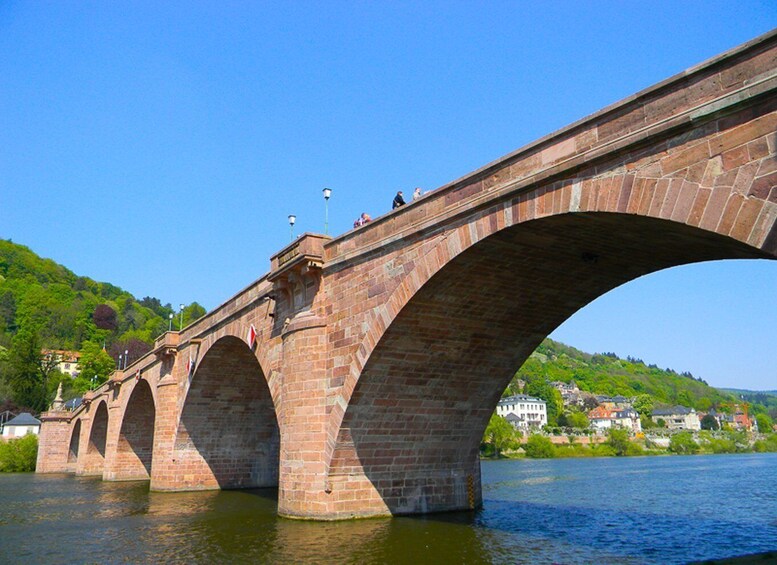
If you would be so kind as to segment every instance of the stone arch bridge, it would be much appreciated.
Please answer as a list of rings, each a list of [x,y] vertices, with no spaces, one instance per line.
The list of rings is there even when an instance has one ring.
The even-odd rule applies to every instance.
[[[541,340],[573,313],[610,289],[650,272],[682,264],[723,258],[777,258],[777,32],[771,32],[537,141],[370,223],[336,238],[307,233],[273,256],[269,273],[181,332],[168,332],[158,339],[153,351],[85,397],[83,406],[73,412],[44,413],[37,472],[69,472],[112,480],[149,479],[151,489],[163,491],[278,486],[278,513],[297,518],[328,519],[475,508],[481,501],[478,446],[487,421],[510,378]]]

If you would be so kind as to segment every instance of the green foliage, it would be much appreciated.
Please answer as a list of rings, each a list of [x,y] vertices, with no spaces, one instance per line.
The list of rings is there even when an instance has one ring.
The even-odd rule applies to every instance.
[[[655,406],[654,400],[652,396],[648,394],[641,394],[636,397],[632,405],[635,411],[641,415],[645,414],[650,415]]]
[[[720,427],[718,420],[714,416],[707,414],[701,418],[700,424],[702,430],[710,430],[714,431],[719,429]]]
[[[6,363],[0,365],[0,402],[9,400],[9,394],[14,397],[16,403],[29,408],[34,412],[44,409],[51,400],[50,383],[60,379],[49,367],[48,374],[34,376],[32,354],[34,348],[27,347],[24,371],[19,363],[19,344],[13,346],[16,335],[25,334],[26,341],[33,332],[37,339],[38,355],[42,348],[80,351],[88,343],[103,345],[110,351],[113,344],[124,344],[139,340],[151,347],[155,338],[168,329],[168,315],[174,312],[176,327],[180,319],[170,304],[163,305],[158,299],[147,297],[139,302],[129,293],[109,283],[101,283],[77,275],[51,260],[39,257],[28,248],[5,240],[0,240],[0,347],[17,350],[12,354],[14,370]],[[204,308],[195,302],[184,308],[184,326],[205,314]],[[78,387],[82,390],[92,375],[83,375]],[[99,362],[98,376],[105,372]]]
[[[589,421],[586,415],[581,412],[571,412],[566,415],[567,426],[574,428],[583,429],[587,429],[589,425]]]
[[[38,437],[33,434],[29,434],[21,438],[12,439],[6,442],[0,441],[0,472],[34,472],[36,464],[38,445]]]
[[[75,381],[75,388],[77,392],[81,393],[85,392],[91,388],[93,384],[92,378],[97,377],[93,383],[97,385],[104,383],[115,368],[115,362],[98,344],[91,342],[86,342],[83,346],[80,359],[78,363],[79,375]]]
[[[484,434],[482,442],[486,447],[486,451],[490,451],[494,456],[499,457],[502,451],[518,447],[518,436],[514,427],[504,418],[493,413]]]
[[[49,400],[49,379],[54,373],[56,362],[50,359],[43,358],[40,353],[41,349],[37,332],[33,329],[23,329],[14,336],[11,347],[5,356],[2,369],[4,377],[11,391],[13,402],[20,407],[25,407],[36,413],[43,411],[48,407]]]
[[[535,434],[530,436],[524,446],[524,450],[527,457],[536,458],[554,458],[556,455],[556,448],[548,437],[539,434]]]
[[[623,456],[628,454],[630,444],[628,431],[626,429],[614,427],[608,430],[608,436],[607,445],[612,449],[616,456]]]
[[[771,417],[767,414],[763,413],[758,413],[755,417],[759,432],[764,433],[768,433],[772,431],[773,421]]]
[[[687,432],[681,432],[673,435],[670,440],[669,450],[674,453],[679,454],[692,454],[699,451],[699,445],[694,441],[691,433]]]
[[[777,452],[777,434],[773,433],[768,435],[763,439],[757,440],[753,446],[753,450],[760,453],[767,452]]]
[[[527,382],[527,393],[535,396],[545,391],[540,384],[555,381],[568,383],[574,380],[582,391],[613,396],[636,397],[635,408],[640,414],[648,414],[653,406],[660,404],[669,405],[681,404],[699,409],[704,409],[734,400],[734,396],[719,391],[688,373],[680,374],[670,369],[661,369],[653,365],[647,365],[641,360],[632,358],[622,359],[612,353],[592,355],[546,338],[519,370],[510,386],[520,379]],[[549,423],[556,423],[551,421],[551,406],[548,406]]]

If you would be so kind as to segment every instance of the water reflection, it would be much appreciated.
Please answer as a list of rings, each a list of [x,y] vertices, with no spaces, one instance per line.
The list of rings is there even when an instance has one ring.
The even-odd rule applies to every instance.
[[[772,488],[777,454],[720,457],[648,458],[622,460],[589,460],[486,462],[483,466],[485,508],[476,512],[325,523],[289,520],[277,517],[277,491],[269,489],[175,493],[149,493],[148,482],[111,482],[68,476],[0,475],[0,563],[128,562],[133,563],[393,563],[416,562],[474,563],[535,563],[552,562],[673,563],[773,550],[777,544],[777,496]]]

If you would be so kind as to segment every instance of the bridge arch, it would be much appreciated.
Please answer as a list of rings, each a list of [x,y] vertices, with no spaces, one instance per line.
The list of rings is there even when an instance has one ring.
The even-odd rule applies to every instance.
[[[86,447],[83,453],[83,463],[79,461],[78,466],[77,474],[81,475],[90,476],[96,475],[102,476],[105,465],[106,446],[109,418],[106,400],[100,400],[94,410],[88,434],[88,439]]]
[[[364,473],[383,500],[375,503],[377,513],[383,503],[392,513],[465,508],[470,501],[466,484],[478,484],[477,446],[490,414],[510,377],[542,339],[580,308],[607,291],[645,274],[686,263],[733,258],[773,258],[777,255],[777,163],[774,132],[777,115],[772,101],[763,117],[743,126],[752,115],[717,120],[702,129],[576,172],[572,177],[534,188],[464,216],[413,258],[413,265],[382,304],[368,316],[367,330],[350,366],[341,393],[330,416],[328,455],[330,480]],[[736,146],[744,127],[750,128],[745,145]],[[753,124],[763,132],[753,138]]]
[[[116,453],[105,476],[111,480],[149,480],[151,473],[156,417],[156,404],[152,388],[147,380],[142,379],[135,381],[124,410],[116,446]]]
[[[79,454],[81,430],[81,419],[78,418],[72,428],[68,451],[67,460],[68,469],[71,471],[75,471],[75,467],[78,459]]]
[[[199,361],[190,381],[183,405],[173,449],[173,467],[183,469],[183,484],[179,485],[180,490],[220,489],[278,486],[280,436],[274,401],[263,370],[254,353],[242,339],[227,334],[210,346]]]

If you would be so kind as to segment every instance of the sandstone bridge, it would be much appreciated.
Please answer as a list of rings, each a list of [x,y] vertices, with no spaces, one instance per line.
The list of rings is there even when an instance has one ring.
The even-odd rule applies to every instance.
[[[37,471],[99,476],[108,481],[147,479],[152,490],[171,491],[278,486],[278,513],[290,517],[324,519],[468,509],[481,504],[479,442],[494,407],[513,374],[544,337],[584,305],[617,286],[653,271],[704,260],[777,257],[777,31],[773,31],[539,140],[362,227],[335,238],[306,233],[274,256],[267,274],[189,327],[160,336],[151,352],[86,396],[82,406],[74,412],[51,411],[44,414]]]

